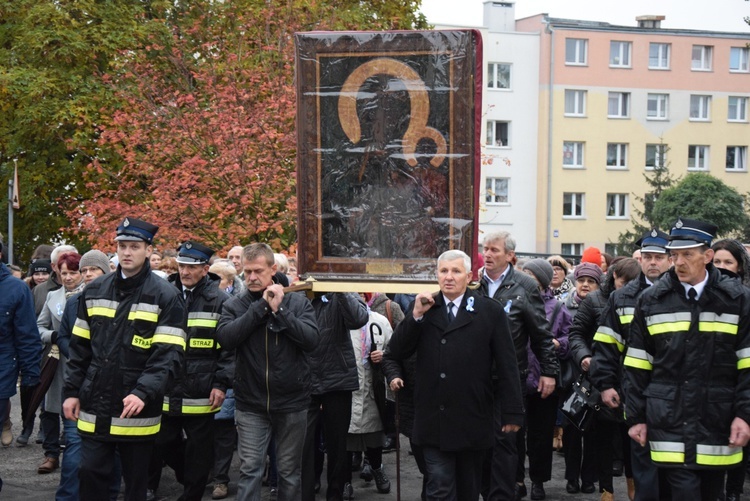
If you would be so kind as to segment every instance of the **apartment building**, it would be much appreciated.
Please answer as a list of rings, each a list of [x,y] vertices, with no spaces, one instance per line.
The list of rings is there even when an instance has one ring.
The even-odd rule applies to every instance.
[[[643,16],[634,21],[634,26],[618,26],[607,23],[554,18],[541,14],[516,21],[515,30],[540,35],[538,98],[539,102],[536,210],[536,252],[578,254],[590,244],[609,251],[620,233],[630,228],[635,195],[643,195],[648,189],[643,175],[655,166],[666,165],[675,178],[691,172],[707,172],[744,193],[750,192],[750,174],[748,170],[750,78],[749,57],[750,33],[730,33],[662,28],[664,16]],[[523,64],[535,64],[529,57]],[[516,142],[526,139],[514,136]]]

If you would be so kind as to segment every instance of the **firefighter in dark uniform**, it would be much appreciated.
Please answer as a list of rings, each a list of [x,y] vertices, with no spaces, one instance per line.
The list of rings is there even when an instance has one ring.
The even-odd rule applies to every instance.
[[[181,371],[171,385],[164,398],[162,424],[151,460],[149,476],[149,499],[154,499],[159,483],[163,462],[175,471],[176,478],[185,487],[179,500],[201,500],[213,462],[213,430],[214,414],[218,412],[224,400],[227,388],[231,386],[234,370],[233,353],[222,349],[216,339],[215,333],[223,304],[230,296],[219,289],[220,278],[209,271],[209,260],[214,253],[212,249],[193,241],[187,241],[179,248],[177,258],[178,272],[168,278],[185,299],[186,345],[185,360]],[[183,431],[186,438],[183,442]]]
[[[724,473],[727,468],[742,463],[742,449],[750,437],[750,294],[738,281],[723,277],[712,263],[711,241],[716,235],[716,225],[680,217],[670,232],[668,248],[674,266],[667,274],[641,294],[637,301],[624,361],[627,397],[625,404],[630,437],[642,446],[649,442],[651,459],[664,474],[671,488],[673,500],[717,500],[722,493]]]
[[[603,403],[611,408],[624,410],[624,401],[627,397],[623,387],[622,363],[629,338],[629,331],[637,300],[641,293],[656,282],[669,268],[671,264],[666,248],[669,235],[655,228],[645,233],[636,244],[641,252],[641,273],[637,279],[633,280],[611,294],[606,307],[602,314],[601,323],[593,339],[590,374],[593,384],[601,391]],[[651,461],[648,447],[641,447],[631,443],[631,438],[623,437],[623,454],[630,453],[633,476],[627,479],[629,495],[634,494],[635,501],[658,501],[660,497],[660,487],[657,468]]]
[[[184,302],[178,291],[164,280],[152,273],[148,259],[152,249],[152,241],[158,227],[144,221],[128,217],[117,227],[117,239],[119,264],[116,272],[99,278],[90,283],[82,293],[69,347],[70,357],[63,390],[63,409],[67,419],[76,420],[81,439],[80,496],[83,501],[108,499],[115,459],[118,451],[126,486],[125,501],[143,501],[147,496],[148,462],[161,422],[161,407],[170,379],[179,372],[184,357],[185,337],[183,314]]]

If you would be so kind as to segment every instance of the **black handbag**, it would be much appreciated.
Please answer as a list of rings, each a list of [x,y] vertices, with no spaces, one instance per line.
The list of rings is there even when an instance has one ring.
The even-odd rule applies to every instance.
[[[583,372],[576,381],[571,384],[567,391],[563,396],[561,410],[566,419],[580,431],[587,431],[593,423],[599,406],[592,398],[592,386]]]

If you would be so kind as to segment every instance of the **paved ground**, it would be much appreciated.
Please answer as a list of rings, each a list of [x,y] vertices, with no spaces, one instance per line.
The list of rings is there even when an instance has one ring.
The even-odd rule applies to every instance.
[[[0,448],[0,475],[5,483],[0,496],[1,500],[52,500],[59,480],[59,470],[51,474],[39,475],[36,471],[43,458],[43,449],[32,441],[27,447],[19,448],[14,445],[6,448]],[[378,494],[373,482],[366,483],[353,474],[354,478],[355,499],[360,501],[396,499],[396,453],[383,454],[385,467],[392,484],[391,494]],[[401,455],[401,499],[415,501],[420,500],[421,478],[413,458],[408,453],[408,441],[404,438],[405,446]],[[564,463],[562,455],[554,453],[553,479],[545,485],[548,500],[599,500],[599,493],[570,495],[565,492]],[[159,500],[176,500],[181,490],[170,469],[166,468],[164,472],[159,492]],[[229,487],[229,500],[236,500],[236,493],[239,462],[235,453],[231,476],[232,480]],[[615,478],[615,494],[617,500],[627,500],[624,477]],[[12,400],[12,423],[20,423],[20,406],[17,395]],[[202,499],[211,500],[211,485]],[[20,426],[14,424],[13,428],[14,436],[20,432]],[[268,499],[268,488],[264,486],[263,499]],[[324,494],[319,494],[318,499],[325,499]]]

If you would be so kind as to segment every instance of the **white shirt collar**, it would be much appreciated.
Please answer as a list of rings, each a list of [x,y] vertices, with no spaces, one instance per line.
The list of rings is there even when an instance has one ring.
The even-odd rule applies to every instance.
[[[709,275],[708,271],[706,269],[705,274],[703,281],[695,285],[692,285],[687,283],[681,282],[681,285],[684,287],[686,296],[689,300],[688,292],[690,288],[694,288],[696,291],[696,302],[700,298],[705,287],[708,281]]]
[[[465,293],[458,297],[453,300],[448,299],[444,294],[443,297],[446,307],[451,301],[454,305],[454,309],[455,308],[454,312],[458,312],[457,311],[460,306]]]

